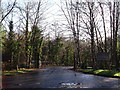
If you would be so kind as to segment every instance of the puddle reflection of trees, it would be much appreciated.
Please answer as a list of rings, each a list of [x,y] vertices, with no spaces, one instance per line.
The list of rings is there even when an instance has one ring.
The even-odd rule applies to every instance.
[[[119,81],[119,79],[111,78],[107,78],[102,81],[107,82]]]

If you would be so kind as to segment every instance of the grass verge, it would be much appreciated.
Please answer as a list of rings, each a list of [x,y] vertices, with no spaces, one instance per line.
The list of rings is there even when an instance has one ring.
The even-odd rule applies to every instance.
[[[19,69],[21,70],[17,70],[5,71],[2,72],[2,76],[9,76],[14,75],[23,74],[37,70],[38,69]]]
[[[76,70],[84,73],[86,73],[93,74],[103,76],[111,77],[115,77],[120,78],[120,71],[110,70],[105,70],[101,69],[97,70],[91,69],[80,69]]]

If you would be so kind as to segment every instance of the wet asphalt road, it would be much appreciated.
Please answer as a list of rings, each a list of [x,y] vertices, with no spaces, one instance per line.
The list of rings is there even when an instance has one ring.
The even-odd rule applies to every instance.
[[[99,76],[97,76],[89,74],[85,74],[80,72],[76,72],[71,70],[65,69],[69,67],[64,67],[60,66],[58,67],[48,67],[34,72],[28,73],[30,74],[25,74],[14,76],[3,77],[2,84],[3,82],[3,88],[120,88],[119,83],[120,85],[120,79],[116,78],[111,78]]]

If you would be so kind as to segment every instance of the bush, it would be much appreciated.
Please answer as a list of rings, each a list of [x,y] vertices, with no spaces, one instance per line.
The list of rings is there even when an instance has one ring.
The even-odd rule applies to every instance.
[[[2,65],[2,70],[11,70],[11,64],[10,63],[4,62]]]
[[[21,64],[20,63],[19,68],[26,68],[26,65],[25,64]]]

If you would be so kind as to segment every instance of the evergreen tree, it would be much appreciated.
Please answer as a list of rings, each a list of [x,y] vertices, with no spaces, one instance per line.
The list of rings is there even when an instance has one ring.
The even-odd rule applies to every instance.
[[[32,28],[32,35],[31,39],[32,53],[32,59],[33,59],[35,63],[33,64],[35,64],[35,68],[39,68],[39,62],[41,59],[42,45],[43,41],[43,37],[41,33],[43,32],[38,28],[38,27],[34,25]]]

